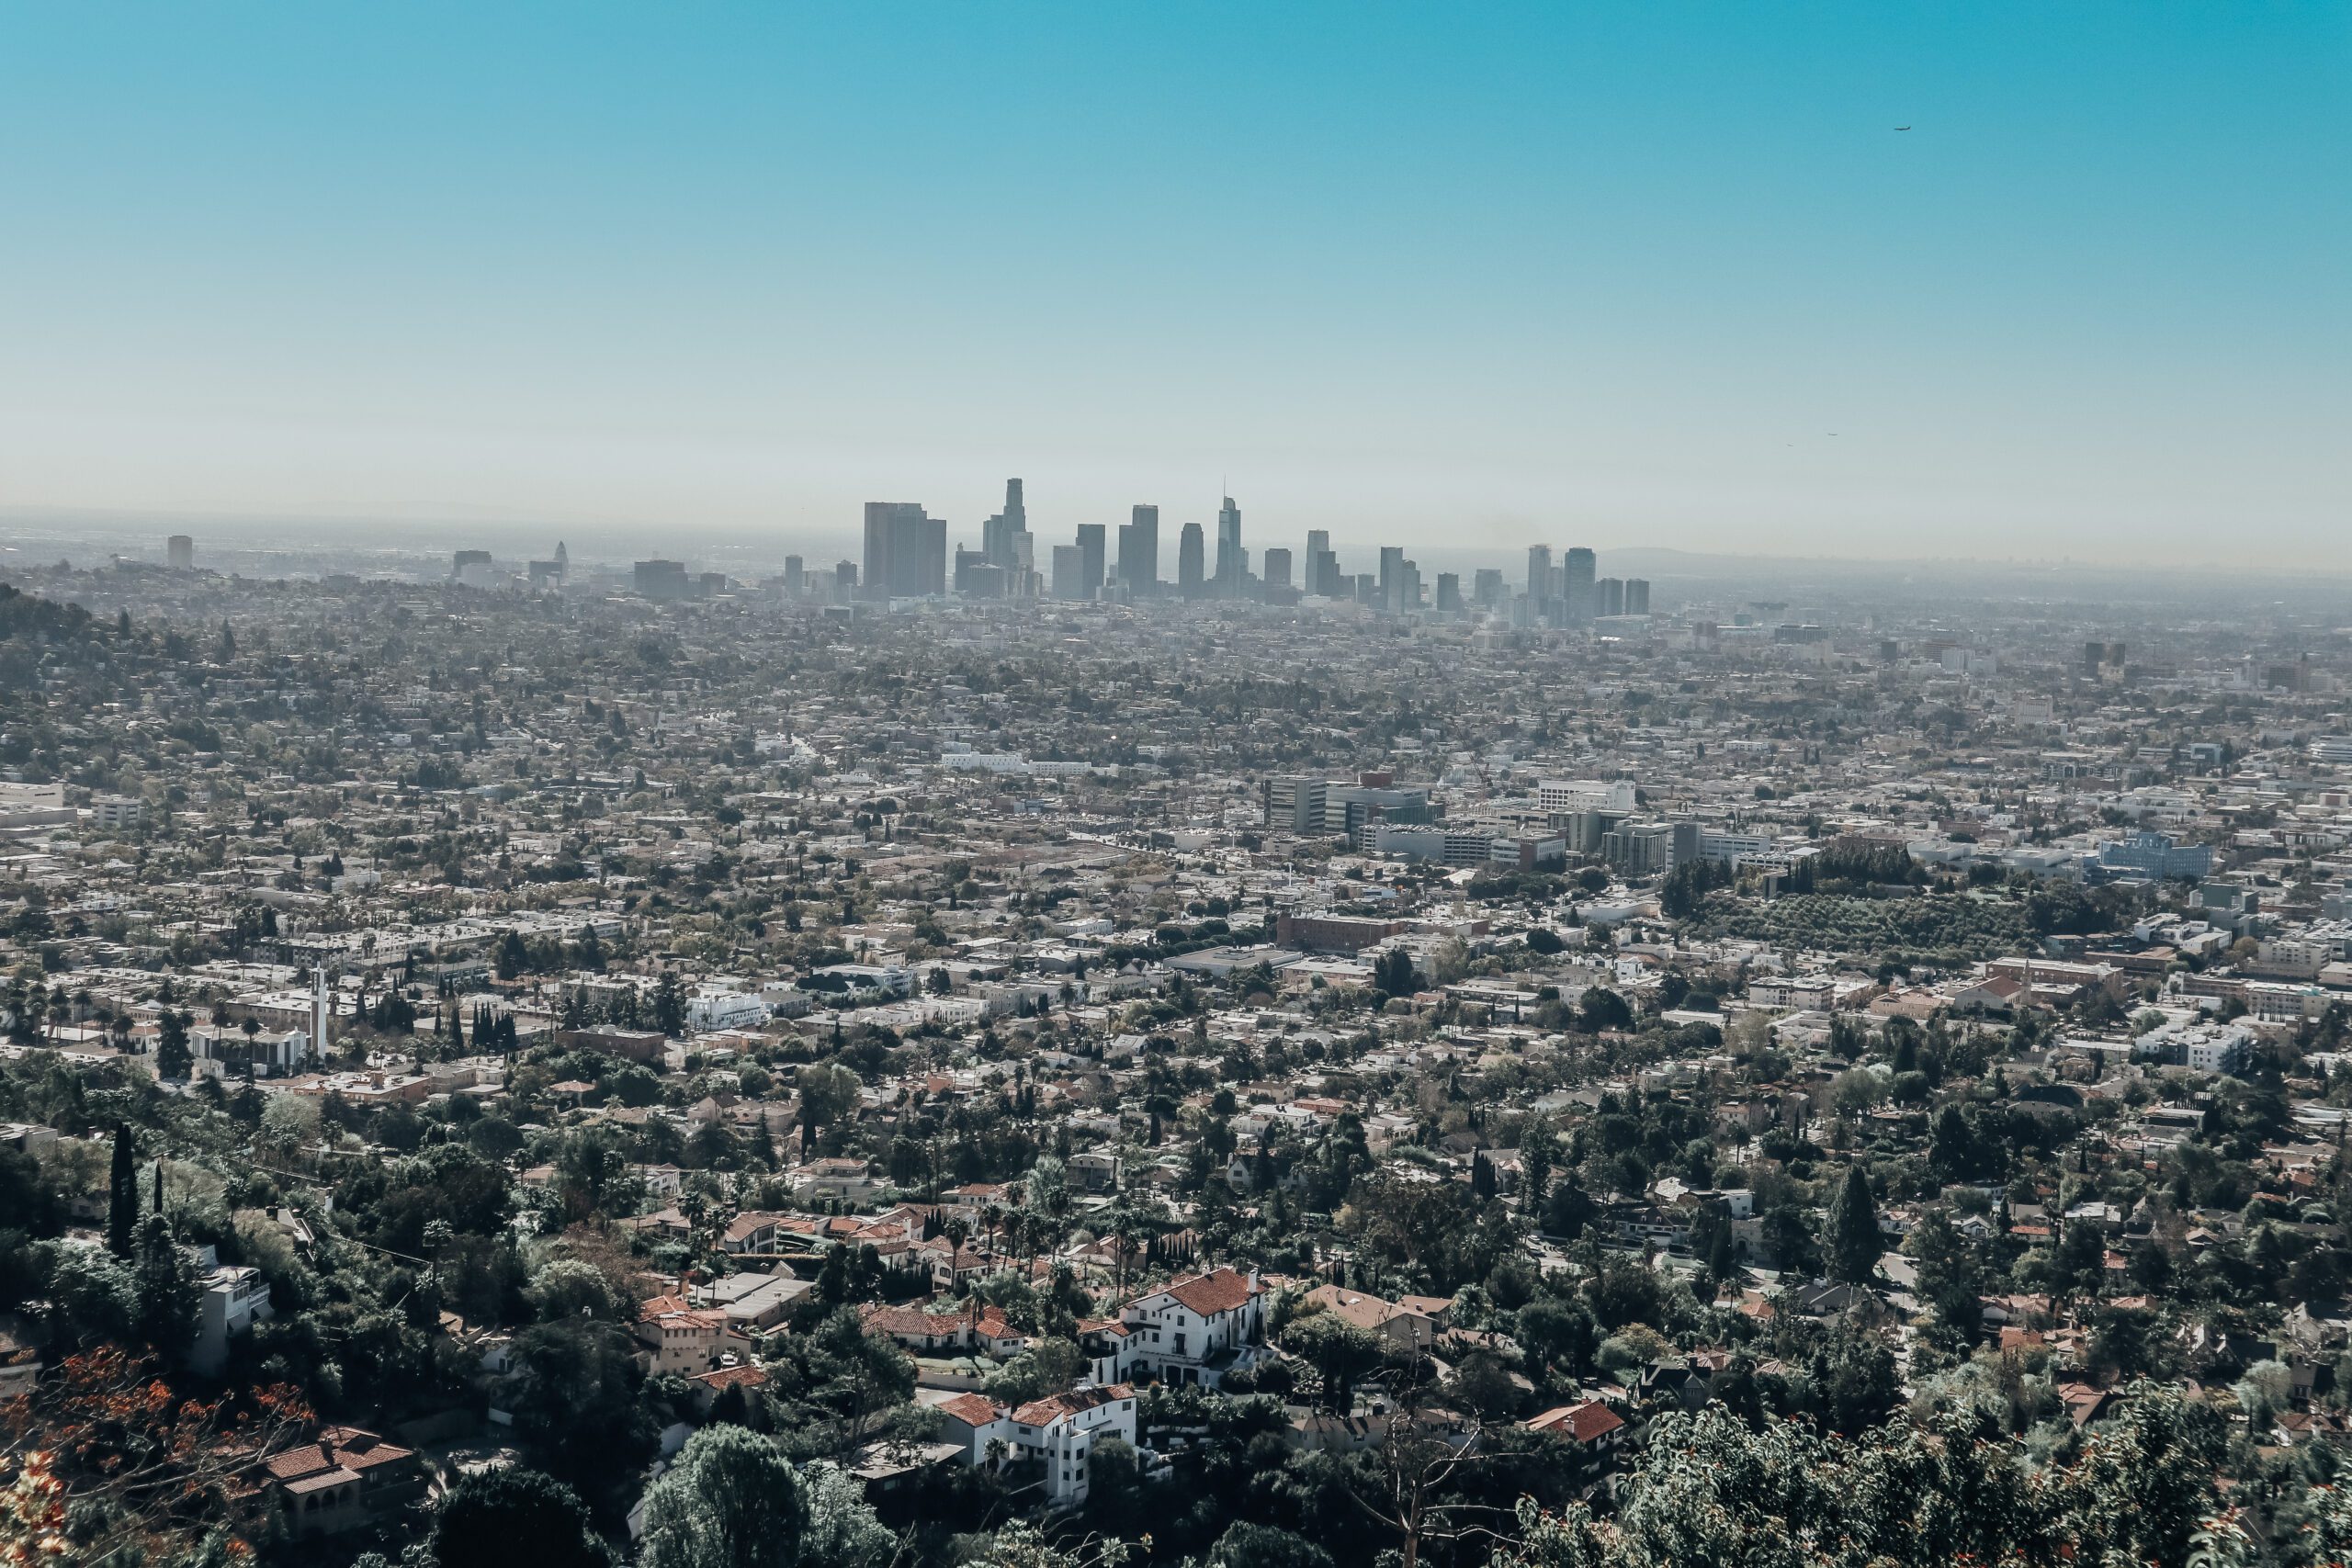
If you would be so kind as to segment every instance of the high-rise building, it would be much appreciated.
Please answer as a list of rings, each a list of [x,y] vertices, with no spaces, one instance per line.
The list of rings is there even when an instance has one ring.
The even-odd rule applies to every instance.
[[[1378,565],[1378,604],[1382,608],[1394,611],[1403,608],[1396,599],[1400,576],[1405,558],[1401,547],[1385,546],[1379,549]]]
[[[1647,615],[1650,612],[1650,585],[1646,579],[1630,578],[1623,582],[1623,613],[1630,615]]]
[[[1086,553],[1080,545],[1055,546],[1051,553],[1051,593],[1054,598],[1063,600],[1080,600],[1091,596],[1085,583]]]
[[[838,601],[846,602],[855,597],[858,587],[859,569],[856,563],[846,560],[839,561],[834,570],[835,596]]]
[[[463,549],[454,552],[451,580],[463,580],[469,567],[486,569],[490,567],[492,558],[490,551],[480,549]]]
[[[1566,618],[1569,624],[1581,624],[1592,618],[1596,564],[1595,553],[1588,547],[1569,547],[1564,558],[1564,581],[1562,596]]]
[[[786,593],[798,594],[804,591],[806,584],[805,564],[802,556],[789,555],[786,558],[784,574]]]
[[[1091,599],[1098,596],[1105,580],[1106,552],[1106,526],[1100,524],[1081,524],[1076,529],[1077,547],[1081,553],[1080,578],[1081,592],[1074,597]]]
[[[1532,605],[1539,611],[1553,598],[1553,578],[1552,549],[1547,544],[1529,547],[1526,592]]]
[[[981,555],[987,564],[1002,569],[1014,597],[1026,596],[1034,558],[1034,541],[1026,524],[1023,481],[1018,478],[1007,479],[1004,510],[984,522]]]
[[[635,591],[645,598],[663,602],[684,599],[688,592],[688,579],[684,564],[676,560],[656,558],[635,562],[632,580]]]
[[[976,550],[958,546],[954,551],[951,576],[951,586],[956,593],[962,595],[970,592],[971,574],[975,569],[989,566],[985,548]],[[995,573],[994,582],[1000,587],[1003,574],[1001,568],[990,568]]]
[[[1286,548],[1270,547],[1264,552],[1262,563],[1262,577],[1267,588],[1287,590],[1292,586],[1292,552]]]
[[[166,539],[167,569],[175,572],[193,571],[193,541],[191,536],[185,535],[175,535]]]
[[[1311,548],[1304,568],[1304,591],[1308,593],[1331,598],[1345,598],[1352,592],[1340,570],[1335,553],[1327,547]]]
[[[1622,580],[1611,577],[1598,580],[1594,586],[1595,615],[1600,616],[1616,616],[1624,613],[1624,584]]]
[[[1480,569],[1475,573],[1473,594],[1474,603],[1483,608],[1493,608],[1502,604],[1504,593],[1504,578],[1500,569]]]
[[[1187,522],[1180,532],[1178,571],[1178,588],[1181,595],[1189,598],[1200,595],[1204,584],[1204,532],[1197,523]]]
[[[1437,577],[1435,609],[1442,613],[1460,613],[1463,608],[1459,575],[1455,573],[1442,573]]]
[[[1306,538],[1306,558],[1310,562],[1319,554],[1330,553],[1330,546],[1329,530],[1309,530]]]
[[[563,542],[560,540],[553,557],[546,559],[530,561],[527,566],[527,576],[532,588],[537,589],[551,584],[560,588],[568,575],[568,551]]]
[[[1230,495],[1224,497],[1218,515],[1215,563],[1216,580],[1221,593],[1230,594],[1238,591],[1247,574],[1247,559],[1241,546],[1241,514]]]
[[[947,585],[947,566],[944,520],[928,517],[920,503],[872,502],[865,503],[864,584],[865,596],[874,600],[944,596]]]
[[[1146,597],[1155,592],[1158,587],[1159,532],[1159,509],[1156,505],[1135,505],[1130,523],[1122,526],[1119,534],[1118,581],[1132,597]]]

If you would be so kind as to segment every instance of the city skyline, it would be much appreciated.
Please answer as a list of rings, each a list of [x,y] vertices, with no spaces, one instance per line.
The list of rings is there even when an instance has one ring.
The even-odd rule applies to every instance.
[[[0,1562],[470,1568],[507,1552],[552,1568],[1592,1568],[1807,1560],[2352,1565],[2352,6],[1640,4],[983,6],[0,5]]]
[[[0,170],[16,220],[0,281],[13,373],[0,391],[0,502],[12,519],[88,511],[218,513],[365,528],[371,518],[809,539],[877,493],[974,494],[1006,467],[1057,478],[1038,525],[1116,519],[1134,495],[1242,494],[1262,516],[1365,547],[1420,529],[1502,551],[1546,535],[1776,555],[1898,558],[2097,556],[2352,569],[2344,425],[2346,31],[2329,12],[1991,6],[1951,17],[1857,6],[1706,17],[1557,6],[1448,18],[1319,10],[1122,18],[1031,6],[978,13],[717,15],[697,27],[528,10],[331,19],[266,6],[202,22],[161,12],[12,8],[0,82]],[[889,114],[865,112],[870,81],[888,84]]]

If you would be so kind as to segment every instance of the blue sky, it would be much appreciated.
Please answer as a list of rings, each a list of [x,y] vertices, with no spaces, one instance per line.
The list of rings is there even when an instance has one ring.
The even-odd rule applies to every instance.
[[[1325,526],[1354,544],[1649,544],[1788,554],[2098,557],[2351,567],[2352,5],[1453,5],[26,6],[0,0],[0,504],[847,535],[864,498],[915,499],[969,530],[1018,472],[1047,543],[1144,500],[1205,525],[1228,483],[1260,547]]]

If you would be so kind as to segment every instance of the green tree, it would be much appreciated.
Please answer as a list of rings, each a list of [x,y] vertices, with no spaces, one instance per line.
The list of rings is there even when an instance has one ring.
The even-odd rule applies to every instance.
[[[42,1291],[58,1310],[58,1317],[80,1338],[86,1341],[127,1339],[131,1334],[138,1312],[137,1282],[131,1268],[107,1251],[51,1241],[40,1243],[35,1247],[36,1273],[43,1280]]]
[[[1523,1198],[1531,1212],[1540,1213],[1548,1190],[1551,1175],[1559,1161],[1559,1145],[1556,1134],[1549,1119],[1538,1116],[1531,1119],[1521,1131],[1519,1148],[1522,1178]]]
[[[1786,1420],[1754,1427],[1719,1405],[1691,1416],[1672,1410],[1656,1419],[1606,1530],[1582,1503],[1550,1516],[1530,1501],[1519,1506],[1519,1540],[1489,1561],[1497,1568],[1820,1568],[1826,1563],[1939,1564],[1964,1562],[2112,1567],[2188,1562],[2191,1540],[2216,1509],[2213,1467],[2225,1447],[2219,1416],[2171,1391],[2134,1384],[2110,1416],[2087,1429],[2073,1462],[2035,1466],[1983,1411],[1951,1412],[1924,1428],[1905,1421],[1873,1427],[1853,1439]]]
[[[1860,1163],[1849,1163],[1843,1182],[1829,1205],[1826,1226],[1825,1260],[1829,1278],[1849,1284],[1866,1284],[1872,1279],[1884,1247],[1869,1180]]]
[[[613,1557],[591,1527],[588,1512],[574,1492],[542,1472],[518,1465],[466,1472],[443,1498],[435,1514],[428,1549],[435,1568],[514,1568],[519,1555],[526,1556],[535,1568],[610,1568]]]
[[[1625,1031],[1633,1028],[1634,1019],[1631,1008],[1623,996],[1608,987],[1589,987],[1578,999],[1578,1022],[1583,1032],[1598,1033],[1603,1031]]]
[[[1333,1559],[1329,1551],[1302,1536],[1289,1530],[1242,1520],[1232,1524],[1212,1547],[1205,1561],[1206,1568],[1332,1568]]]
[[[645,1568],[793,1568],[801,1562],[810,1517],[808,1491],[797,1469],[769,1439],[741,1426],[717,1425],[702,1428],[688,1441],[669,1471],[649,1489],[643,1501],[644,1529],[639,1558]]]
[[[1322,1381],[1324,1408],[1344,1415],[1352,1409],[1355,1382],[1380,1365],[1384,1348],[1378,1337],[1329,1312],[1314,1312],[1295,1321],[1283,1331],[1287,1347],[1315,1366]]]
[[[634,1339],[615,1325],[584,1318],[527,1328],[514,1339],[513,1370],[506,1376],[499,1402],[514,1415],[516,1435],[541,1467],[594,1500],[606,1497],[652,1455],[658,1437],[658,1425],[638,1395],[642,1380]]]
[[[177,1359],[194,1341],[198,1322],[199,1290],[193,1257],[177,1244],[167,1219],[161,1213],[149,1213],[142,1224],[132,1270],[137,1294],[134,1331],[164,1357]]]
[[[667,1036],[677,1037],[684,1033],[685,1025],[685,998],[683,984],[675,969],[665,969],[657,984],[654,996],[654,1021],[656,1029]]]
[[[1906,1236],[1903,1248],[1917,1263],[1917,1297],[1934,1312],[1937,1335],[1948,1348],[1958,1348],[1972,1344],[1982,1331],[1981,1280],[1973,1250],[1941,1208],[1931,1208]]]
[[[851,1111],[856,1106],[862,1084],[856,1073],[837,1065],[819,1065],[801,1068],[795,1085],[800,1096],[804,1143],[813,1154],[815,1143],[822,1130]]]
[[[984,1392],[1001,1403],[1016,1405],[1069,1388],[1086,1366],[1086,1359],[1077,1343],[1062,1337],[1041,1337],[990,1375],[984,1383]]]
[[[1581,1303],[1546,1296],[1532,1301],[1519,1310],[1515,1337],[1533,1361],[1530,1373],[1558,1364],[1565,1366],[1577,1376],[1589,1368],[1600,1337],[1590,1314]]]
[[[190,1045],[188,1013],[166,1007],[161,1010],[158,1020],[159,1033],[156,1055],[157,1074],[164,1078],[176,1081],[187,1078],[194,1064]]]
[[[107,1235],[107,1249],[118,1258],[130,1259],[136,1241],[139,1209],[135,1150],[128,1123],[118,1123],[114,1132],[109,1182],[109,1201]]]

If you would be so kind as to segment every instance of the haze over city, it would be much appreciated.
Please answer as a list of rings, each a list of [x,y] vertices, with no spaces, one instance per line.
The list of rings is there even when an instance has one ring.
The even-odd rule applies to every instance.
[[[291,8],[10,7],[0,13],[0,185],[11,214],[0,260],[0,523],[127,512],[366,533],[380,520],[850,541],[864,501],[910,496],[974,530],[1003,473],[1029,476],[1042,530],[1117,520],[1136,502],[1209,514],[1228,490],[1285,536],[1321,527],[1347,545],[1460,543],[1512,553],[1543,536],[1768,555],[2352,566],[2346,539],[2347,27],[2343,7],[1839,6],[1792,8],[1217,6],[714,7],[687,21],[651,8],[424,6],[356,16]]]

